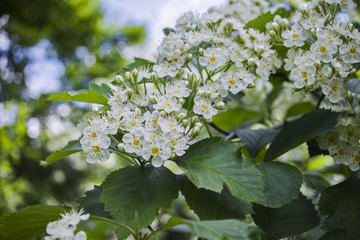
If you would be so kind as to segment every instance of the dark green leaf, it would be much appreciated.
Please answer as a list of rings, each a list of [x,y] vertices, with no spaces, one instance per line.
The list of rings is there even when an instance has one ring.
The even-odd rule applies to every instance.
[[[248,29],[253,28],[258,30],[262,32],[266,31],[266,23],[273,21],[274,16],[277,15],[284,16],[288,13],[287,12],[284,8],[281,8],[276,11],[276,12],[272,14],[271,11],[269,11],[265,13],[260,15],[256,18],[250,21],[246,24],[245,29]]]
[[[63,92],[50,95],[47,99],[48,100],[53,100],[72,101],[83,102],[99,104],[104,105],[108,105],[108,99],[101,94],[96,91],[92,90],[80,90],[76,92]]]
[[[313,157],[321,155],[329,155],[329,154],[328,150],[324,150],[320,149],[318,142],[317,143],[316,139],[312,139],[306,142],[306,143],[308,147],[308,152],[310,157]]]
[[[269,240],[277,240],[281,238],[289,237],[293,237],[301,234],[317,226],[320,222],[316,212],[310,200],[306,200],[304,196],[300,195],[298,199],[294,200],[290,203],[279,208],[269,208],[259,205],[255,205],[254,208],[255,214],[253,214],[253,218],[255,222],[265,233],[264,239]]]
[[[135,227],[135,212],[138,216],[138,225],[140,229],[143,228],[152,223],[160,207],[169,207],[173,199],[177,198],[178,194],[178,188],[176,176],[164,167],[154,168],[151,164],[144,167],[128,167],[115,171],[108,176],[101,186],[103,190],[100,199],[105,205],[105,210],[109,212],[118,222],[131,227]],[[117,235],[120,239],[124,238],[128,235],[128,231],[117,231]]]
[[[100,85],[96,85],[98,84],[91,83],[89,86],[89,90],[92,90],[97,92],[101,94],[106,97],[110,96],[108,95],[113,95],[113,94],[110,87],[109,86],[109,85],[103,83]]]
[[[323,191],[319,204],[319,209],[322,216],[327,216],[323,223],[322,228],[327,231],[344,231],[345,229],[346,234],[341,239],[360,239],[360,193],[360,180],[355,177],[351,177],[346,180]]]
[[[261,204],[269,207],[276,208],[288,203],[293,200],[297,198],[302,182],[302,176],[300,171],[295,167],[285,163],[275,162],[271,162],[267,163],[263,162],[257,166],[262,172],[264,176],[265,190],[266,202]]]
[[[272,141],[279,131],[274,129],[262,129],[258,130],[242,129],[237,129],[236,128],[235,133],[242,141],[247,149],[249,153],[250,157],[255,158],[258,154],[268,143]]]
[[[196,188],[186,176],[179,177],[180,187],[181,191],[185,197],[186,201],[191,209],[198,215],[201,220],[218,220],[235,218],[236,219],[244,219],[247,214],[253,213],[251,204],[244,201],[231,195],[227,188],[224,188],[220,194],[209,190],[201,189]]]
[[[196,143],[189,148],[185,154],[177,159],[177,163],[196,187],[211,190],[220,193],[223,189],[225,183],[232,195],[250,202],[263,202],[265,198],[263,191],[263,187],[262,174],[255,166],[254,162],[247,159],[240,159],[239,144],[229,141],[225,141],[224,139],[217,137],[209,138]]]
[[[80,140],[75,140],[68,142],[68,144],[63,148],[59,150],[48,156],[45,160],[46,161],[41,161],[41,165],[43,166],[47,166],[56,161],[65,157],[73,154],[79,152],[83,151],[82,150],[80,143]]]
[[[249,120],[255,119],[260,117],[263,116],[259,113],[243,109],[231,109],[229,110],[221,111],[213,117],[213,121],[216,126],[225,131],[228,131]]]
[[[345,87],[345,88],[351,92],[355,93],[360,94],[360,79],[358,78],[353,78],[355,79],[350,79],[346,82]]]
[[[52,221],[54,221],[61,218],[60,213],[64,213],[65,209],[55,206],[37,205],[35,206],[30,206],[23,209],[18,212],[8,215],[0,219],[0,223],[2,226],[0,230],[0,239],[9,240],[30,240],[46,230],[47,224]]]
[[[166,36],[168,36],[171,32],[175,32],[175,30],[171,28],[164,28],[163,31]]]
[[[329,110],[318,109],[310,112],[304,115],[300,118],[292,122],[288,123],[283,127],[279,133],[274,139],[272,143],[269,147],[266,153],[265,157],[265,161],[269,161],[274,159],[291,149],[299,145],[304,142],[321,135],[326,133],[333,129],[337,122],[337,120],[341,113],[333,112]]]
[[[341,230],[337,229],[338,230],[335,230],[328,232],[319,239],[322,240],[349,240],[349,238],[347,238],[347,232],[345,230]]]
[[[299,115],[308,112],[312,111],[315,107],[311,102],[298,102],[290,107],[287,111],[285,118],[287,118]]]
[[[318,174],[305,173],[304,175],[303,173],[303,179],[307,186],[313,189],[318,191],[320,193],[328,187],[331,185],[320,175]]]
[[[100,217],[105,217],[105,218],[109,217],[109,213],[105,211],[105,207],[103,203],[101,202],[100,201],[100,197],[102,192],[101,187],[95,185],[94,189],[86,192],[84,197],[81,197],[78,201],[80,205],[81,206],[79,207],[84,209],[86,213]]]

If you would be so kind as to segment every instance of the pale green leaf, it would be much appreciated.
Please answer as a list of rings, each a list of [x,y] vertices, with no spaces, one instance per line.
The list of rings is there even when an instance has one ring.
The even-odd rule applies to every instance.
[[[80,140],[75,140],[68,142],[68,143],[65,147],[53,153],[46,158],[45,161],[41,161],[41,163],[39,163],[43,166],[47,166],[58,160],[73,154],[76,153],[81,152],[82,150],[80,143]]]
[[[108,99],[100,93],[96,91],[92,90],[80,90],[76,92],[66,92],[56,93],[51,95],[46,99],[48,100],[52,100],[71,101],[83,102],[99,104],[108,106]]]

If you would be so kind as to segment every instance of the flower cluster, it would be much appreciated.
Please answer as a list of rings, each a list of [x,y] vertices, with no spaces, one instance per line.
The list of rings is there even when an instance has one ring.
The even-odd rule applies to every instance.
[[[360,128],[359,130],[360,122],[360,118],[359,114],[354,117],[346,115],[340,118],[334,130],[318,138],[319,147],[324,150],[328,150],[334,159],[335,163],[342,164],[349,166],[352,171],[356,171],[360,169]]]
[[[87,155],[87,161],[93,163],[99,161],[105,161],[109,158],[110,150],[118,153],[134,164],[151,162],[156,167],[161,166],[164,161],[183,155],[188,147],[188,142],[198,134],[203,125],[208,123],[217,112],[225,106],[224,99],[229,93],[236,94],[259,81],[267,81],[271,73],[275,73],[282,64],[275,51],[271,49],[270,36],[255,29],[245,29],[244,24],[241,19],[229,16],[225,17],[221,11],[214,11],[201,15],[189,13],[183,15],[177,23],[176,29],[167,36],[159,47],[156,56],[156,62],[145,64],[126,73],[117,75],[108,98],[108,107],[102,108],[89,114],[84,121],[81,141],[82,149]],[[117,149],[111,146],[112,140],[116,143]]]
[[[314,1],[303,3],[292,19],[294,22],[289,29],[286,19],[276,16],[273,22],[267,25],[268,30],[275,43],[282,44],[289,49],[285,61],[284,69],[290,72],[289,78],[293,81],[295,88],[300,89],[313,90],[320,87],[323,93],[333,105],[346,98],[348,93],[344,86],[346,79],[350,74],[356,72],[352,65],[360,62],[360,38],[359,31],[351,24],[346,24],[337,20],[335,8],[340,8],[344,12],[352,11],[355,7],[355,3],[351,0],[344,1],[324,0],[314,0]]]
[[[85,232],[81,231],[77,232],[76,234],[74,233],[78,224],[79,224],[80,220],[86,220],[89,218],[89,214],[82,215],[84,212],[82,208],[79,212],[75,211],[73,208],[71,212],[66,212],[65,214],[61,214],[62,218],[53,222],[49,222],[46,228],[46,233],[51,236],[47,236],[43,239],[46,240],[54,240],[58,239],[63,240],[86,240],[87,238]]]

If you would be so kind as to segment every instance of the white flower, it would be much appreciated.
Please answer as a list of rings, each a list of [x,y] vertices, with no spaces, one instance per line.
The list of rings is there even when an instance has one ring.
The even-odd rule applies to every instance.
[[[212,71],[213,71],[218,67],[223,65],[226,63],[226,59],[221,49],[219,48],[206,48],[204,52],[204,57],[200,57],[200,59],[199,60],[201,65],[207,67]]]
[[[111,153],[107,150],[110,145],[111,141],[109,137],[99,140],[93,140],[85,137],[85,136],[80,139],[80,141],[81,145],[84,152],[87,154],[86,161],[90,163],[95,163],[99,160],[104,162],[105,161],[109,159],[110,154]]]
[[[343,79],[335,78],[333,78],[329,81],[324,82],[321,86],[322,87],[322,91],[325,95],[329,97],[329,99],[332,103],[336,103],[346,96],[346,91],[344,87],[343,86],[344,84]]]
[[[142,150],[142,145],[143,139],[141,136],[141,134],[132,134],[126,133],[122,138],[122,140],[124,144],[124,148],[127,153],[135,153],[139,155],[141,154]]]
[[[303,18],[300,22],[301,25],[307,30],[311,28],[319,29],[324,27],[324,24],[326,20],[326,17],[324,17],[316,12],[311,12],[308,17]]]
[[[155,104],[153,105],[154,109],[159,110],[164,110],[165,112],[170,113],[174,111],[178,111],[181,109],[181,105],[175,97],[168,96],[166,95],[164,96],[160,95],[157,100],[157,104]]]
[[[311,86],[315,81],[316,68],[313,66],[306,66],[302,68],[300,68],[298,67],[293,69],[290,74],[289,78],[293,81],[296,88],[302,88],[306,85]]]
[[[319,60],[327,63],[333,60],[333,53],[334,55],[337,51],[337,46],[333,43],[332,43],[329,41],[319,40],[317,41],[311,45],[310,49],[311,51],[311,55],[314,61],[318,61]]]
[[[287,71],[291,71],[292,67],[293,68],[295,61],[296,57],[298,57],[299,53],[299,51],[294,50],[296,49],[290,48],[287,53],[287,58],[285,58],[285,64],[284,69]]]
[[[187,97],[190,95],[190,91],[187,87],[187,81],[181,80],[176,80],[178,81],[174,81],[173,83],[166,86],[166,91],[169,96],[177,97],[178,98]]]
[[[184,132],[184,127],[178,123],[177,119],[172,115],[169,115],[164,118],[163,117],[159,117],[158,121],[159,127],[160,125],[161,129],[164,133],[169,132],[178,132],[176,133]]]
[[[342,54],[342,58],[345,63],[356,63],[360,62],[360,46],[356,41],[352,41],[345,45],[341,45],[339,49],[340,53]]]
[[[226,72],[221,75],[221,80],[226,87],[227,85],[227,87],[231,93],[236,94],[247,87],[249,83],[253,83],[255,76],[247,71],[244,67],[243,67],[236,71]]]
[[[212,100],[209,98],[205,98],[200,96],[196,96],[194,99],[194,103],[193,112],[204,116],[205,119],[211,119],[213,115],[214,115],[218,112],[217,111],[213,106]]]
[[[323,150],[327,150],[332,146],[337,143],[338,139],[338,133],[334,131],[332,131],[328,133],[317,138],[318,144],[319,142],[319,147]]]
[[[217,98],[219,96],[226,97],[227,95],[228,94],[226,85],[224,86],[222,81],[218,80],[214,81],[209,81],[203,86],[198,88],[198,93],[210,93],[210,95],[209,97],[213,99]]]
[[[342,78],[346,78],[349,74],[352,67],[352,64],[350,63],[345,63],[345,62],[340,60],[334,59],[331,63],[334,68],[335,68],[338,73]]]
[[[308,32],[303,29],[300,25],[296,24],[292,26],[290,30],[287,30],[282,33],[282,37],[285,39],[284,44],[287,47],[298,46],[302,46],[304,45],[304,41],[308,38]]]
[[[153,70],[156,71],[157,75],[161,78],[167,76],[167,75],[171,77],[175,77],[176,73],[177,75],[178,70],[174,69],[172,65],[167,62],[163,62],[153,66]]]
[[[75,225],[79,224],[80,220],[84,220],[83,221],[87,220],[90,216],[90,214],[84,214],[83,216],[84,211],[85,210],[81,209],[78,211],[77,211],[74,209],[73,208],[71,212],[67,212],[63,214],[59,214],[63,217],[61,218],[65,220],[71,225]]]

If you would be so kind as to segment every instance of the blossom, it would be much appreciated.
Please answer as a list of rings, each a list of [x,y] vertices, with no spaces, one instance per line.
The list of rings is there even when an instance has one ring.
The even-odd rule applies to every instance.
[[[347,44],[341,45],[339,49],[340,53],[342,54],[342,58],[345,63],[356,63],[360,62],[360,46],[356,41],[352,41]]]
[[[291,27],[291,30],[287,30],[282,33],[282,37],[285,39],[284,44],[287,47],[298,46],[302,46],[304,45],[304,41],[308,38],[308,32],[303,29],[300,25],[296,24]]]
[[[223,65],[226,63],[226,59],[223,55],[223,53],[221,49],[219,48],[209,48],[204,51],[204,56],[199,59],[201,65],[207,67],[212,71],[213,71],[218,67]]]

